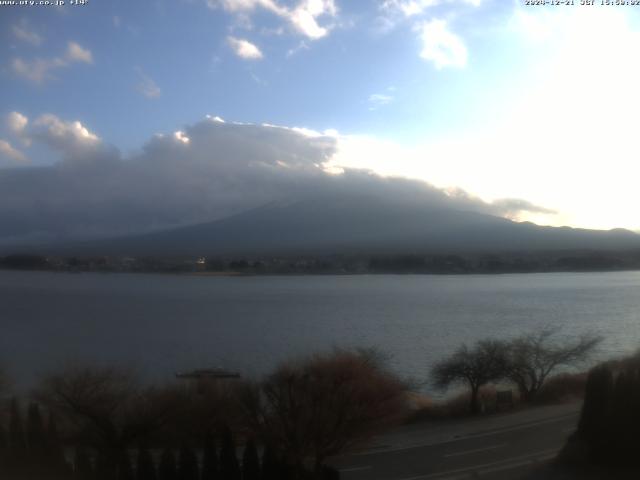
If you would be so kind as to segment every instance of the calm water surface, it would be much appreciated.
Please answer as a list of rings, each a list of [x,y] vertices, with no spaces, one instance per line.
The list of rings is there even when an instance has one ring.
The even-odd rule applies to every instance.
[[[606,336],[599,355],[603,357],[631,352],[640,346],[640,272],[449,276],[414,275],[262,277],[207,277],[129,274],[79,274],[0,271],[0,357],[21,385],[28,385],[38,374],[71,362],[102,362],[133,365],[143,374],[156,379],[169,378],[179,369],[218,366],[239,370],[249,376],[267,372],[281,359],[337,346],[377,346],[392,355],[391,366],[400,373],[423,380],[430,365],[462,343],[488,337],[507,337],[543,326],[561,326],[564,335],[572,336],[589,331]]]

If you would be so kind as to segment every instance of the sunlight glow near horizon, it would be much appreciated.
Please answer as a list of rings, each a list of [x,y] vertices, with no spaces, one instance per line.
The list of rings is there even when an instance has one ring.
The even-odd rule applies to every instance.
[[[520,219],[542,224],[608,229],[618,227],[640,230],[640,222],[637,218],[635,192],[640,169],[638,165],[637,127],[640,108],[640,58],[636,55],[640,44],[640,34],[621,10],[574,9],[557,13],[517,11],[512,26],[520,35],[525,49],[535,52],[545,49],[549,52],[527,66],[528,74],[520,77],[515,96],[504,93],[504,115],[493,117],[490,113],[482,124],[471,125],[425,143],[408,146],[367,136],[346,137],[333,164],[374,169],[383,174],[420,178],[440,187],[460,187],[488,201],[506,197],[521,198],[557,211],[556,215],[525,213]]]

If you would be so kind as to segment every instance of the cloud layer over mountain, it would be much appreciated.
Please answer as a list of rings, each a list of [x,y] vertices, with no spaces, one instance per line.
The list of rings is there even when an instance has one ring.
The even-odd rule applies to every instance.
[[[320,133],[301,129],[266,125],[227,123],[217,117],[211,117],[170,134],[159,134],[150,139],[137,154],[126,157],[79,122],[63,120],[51,114],[41,115],[32,121],[16,111],[6,119],[18,145],[40,144],[61,155],[59,161],[51,166],[0,169],[0,244],[48,241],[57,239],[88,238],[144,232],[209,221],[277,201],[291,201],[307,198],[345,198],[372,196],[403,205],[422,205],[433,208],[473,211],[511,217],[522,211],[548,211],[522,200],[508,199],[487,203],[460,190],[444,191],[418,180],[382,177],[366,170],[340,169],[330,163],[343,140],[336,132]]]

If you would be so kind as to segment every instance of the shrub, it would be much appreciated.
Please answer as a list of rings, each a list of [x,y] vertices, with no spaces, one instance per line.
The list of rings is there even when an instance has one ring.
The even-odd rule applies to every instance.
[[[316,355],[297,363],[284,363],[262,383],[247,386],[242,399],[248,421],[256,434],[266,443],[285,455],[286,462],[298,473],[310,466],[312,471],[318,469],[327,457],[342,453],[403,418],[407,411],[406,385],[384,368],[379,355],[369,351],[355,351],[337,350],[327,355]]]

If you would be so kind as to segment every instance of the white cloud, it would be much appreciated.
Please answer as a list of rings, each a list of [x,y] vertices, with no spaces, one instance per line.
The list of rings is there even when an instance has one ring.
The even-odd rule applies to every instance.
[[[25,78],[34,83],[40,84],[53,77],[51,72],[57,69],[67,67],[75,63],[92,63],[93,59],[90,50],[84,48],[74,42],[68,42],[67,49],[63,57],[39,58],[29,61],[19,58],[14,58],[11,65],[13,70],[16,74]]]
[[[385,11],[392,14],[397,12],[406,17],[410,17],[420,15],[434,7],[445,5],[452,7],[456,7],[467,4],[475,7],[479,7],[483,0],[383,0],[380,6],[381,10]]]
[[[375,110],[379,108],[389,104],[393,102],[394,98],[392,95],[388,94],[378,93],[369,95],[368,101],[370,105],[369,110]]]
[[[112,22],[115,28],[119,28],[120,27],[122,22],[120,17],[116,15],[115,14],[112,18]]]
[[[147,98],[151,99],[159,97],[161,94],[161,90],[154,80],[149,76],[140,68],[135,68],[138,78],[138,82],[136,86],[137,91]]]
[[[225,120],[218,116],[212,116],[207,114],[206,117],[209,120],[213,122],[222,123],[226,123]]]
[[[97,149],[101,144],[100,138],[95,134],[90,131],[79,121],[64,121],[55,115],[51,114],[43,114],[34,120],[32,127],[28,130],[28,134],[31,139],[39,141],[60,152],[67,157],[77,157]]]
[[[330,29],[330,25],[321,25],[317,22],[320,18],[333,17],[337,16],[337,8],[334,0],[302,0],[293,8],[282,5],[274,0],[207,0],[207,5],[211,8],[221,8],[228,12],[238,15],[243,15],[242,19],[246,22],[246,17],[256,10],[261,9],[268,11],[287,21],[295,31],[311,39],[318,39],[326,36]]]
[[[467,49],[462,39],[449,30],[446,20],[434,19],[424,23],[420,27],[420,35],[422,42],[422,49],[420,53],[420,57],[428,61],[432,61],[437,69],[441,69],[447,67],[455,67],[462,68],[466,66],[468,56]]]
[[[479,7],[483,0],[383,0],[379,5],[380,15],[377,19],[377,32],[384,34],[409,21],[413,23],[414,30],[418,32],[423,44],[421,55],[424,59],[433,60],[438,69],[447,66],[465,66],[467,57],[467,49],[462,39],[448,30],[446,21],[437,18],[455,19],[470,12],[469,7]],[[433,17],[436,11],[439,18]]]
[[[175,132],[174,133],[174,138],[179,142],[185,144],[189,144],[190,140],[188,136],[182,131],[177,131]]]
[[[88,63],[92,63],[93,59],[91,51],[82,47],[75,42],[69,41],[67,47],[66,58],[67,62],[71,63],[75,62]]]
[[[280,10],[280,8],[273,0],[207,0],[207,5],[211,8],[218,8],[220,7],[231,12],[242,12],[255,10],[260,7],[272,11],[276,12]]]
[[[28,118],[24,115],[18,112],[14,111],[9,113],[6,117],[6,124],[10,131],[15,135],[22,135],[24,131],[28,124]]]
[[[17,138],[26,146],[30,146],[31,140],[27,133],[27,127],[29,122],[28,117],[18,112],[14,111],[6,115],[5,119],[5,123],[7,128],[9,132]]]
[[[263,58],[263,54],[257,46],[247,40],[233,37],[229,36],[227,39],[228,44],[235,54],[241,58],[248,60],[258,60]]]
[[[337,13],[337,9],[333,0],[307,0],[300,3],[288,16],[289,20],[299,32],[312,39],[316,39],[324,37],[328,32],[328,28],[318,25],[317,18],[325,15],[335,17]]]
[[[15,148],[6,140],[0,139],[0,166],[5,162],[1,162],[2,158],[9,160],[10,164],[15,163],[23,163],[28,161],[27,157],[20,151]]]
[[[468,52],[463,39],[450,31],[447,21],[442,18],[435,18],[432,12],[437,10],[439,16],[446,18],[455,18],[460,15],[460,7],[467,6],[479,7],[483,0],[383,0],[380,4],[381,15],[378,19],[379,26],[378,30],[382,33],[386,33],[408,20],[412,19],[414,31],[417,31],[422,44],[420,55],[423,59],[432,61],[438,70],[447,67],[464,67],[467,62]]]
[[[442,0],[384,0],[381,5],[381,9],[393,12],[397,11],[408,17],[420,14],[429,8],[440,4]]]
[[[39,34],[34,31],[30,30],[30,29],[25,19],[18,24],[13,25],[11,29],[13,34],[17,39],[28,43],[34,46],[38,46],[42,43],[43,39]]]

